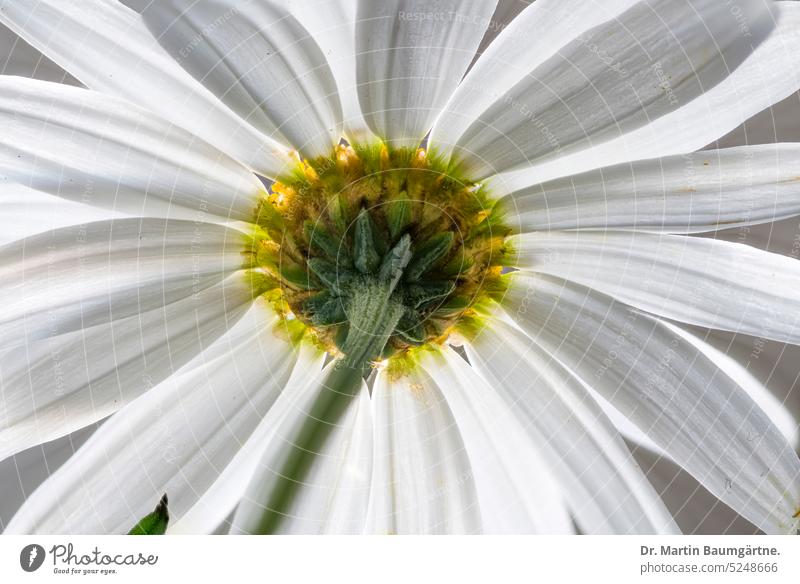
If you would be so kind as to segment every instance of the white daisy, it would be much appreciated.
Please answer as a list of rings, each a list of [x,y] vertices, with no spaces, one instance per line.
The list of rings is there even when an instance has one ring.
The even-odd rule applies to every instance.
[[[495,1],[158,1],[136,13],[113,0],[0,2],[0,20],[84,84],[88,89],[8,76],[0,78],[0,188],[3,228],[14,240],[0,248],[0,384],[0,459],[107,418],[82,448],[29,497],[5,532],[125,533],[168,495],[171,531],[327,533],[477,533],[675,533],[677,524],[627,449],[618,429],[683,467],[718,498],[766,533],[794,533],[800,523],[800,461],[786,436],[762,407],[764,387],[734,382],[731,366],[689,331],[688,324],[800,344],[800,263],[738,243],[686,235],[800,215],[800,145],[787,144],[695,152],[800,87],[800,10],[791,2],[692,0],[539,0],[520,13],[469,67],[495,11]],[[43,220],[18,223],[11,209],[38,200]],[[69,201],[53,230],[46,209],[57,199]]]

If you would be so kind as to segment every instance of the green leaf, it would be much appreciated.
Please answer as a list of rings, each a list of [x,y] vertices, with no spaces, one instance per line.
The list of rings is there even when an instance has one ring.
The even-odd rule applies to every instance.
[[[166,531],[169,522],[168,505],[168,498],[166,493],[165,493],[152,513],[147,515],[138,522],[128,533],[128,535],[163,535]]]

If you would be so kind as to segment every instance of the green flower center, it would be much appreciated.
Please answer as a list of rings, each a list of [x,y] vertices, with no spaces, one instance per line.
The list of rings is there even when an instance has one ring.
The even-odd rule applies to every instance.
[[[311,338],[332,354],[365,363],[387,358],[397,366],[412,357],[416,349],[439,346],[454,331],[474,325],[486,300],[503,293],[502,269],[508,256],[504,240],[508,232],[485,189],[476,183],[448,172],[447,166],[431,152],[412,149],[389,149],[382,144],[365,146],[337,146],[331,156],[300,162],[292,174],[281,178],[257,206],[255,224],[259,227],[253,239],[254,283],[273,304],[293,337]]]

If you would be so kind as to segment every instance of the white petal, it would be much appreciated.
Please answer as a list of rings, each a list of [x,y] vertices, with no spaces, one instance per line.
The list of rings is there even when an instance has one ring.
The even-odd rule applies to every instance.
[[[242,273],[235,273],[222,282],[176,302],[143,313],[63,334],[0,353],[0,460],[33,445],[54,439],[99,420],[116,411],[179,369],[230,328],[246,311],[252,299],[251,287]]]
[[[517,237],[514,244],[519,254],[518,267],[568,279],[596,289],[643,310],[682,322],[800,344],[800,262],[793,258],[766,252],[741,244],[696,237],[625,232],[554,232],[525,234]]]
[[[559,52],[572,40],[596,26],[615,18],[640,0],[607,0],[602,3],[582,0],[537,0],[528,5],[508,23],[476,61],[435,123],[431,135],[431,142],[444,152],[450,153],[460,137],[476,119],[529,74]],[[502,0],[498,5],[498,12],[509,9]],[[517,9],[520,3],[514,0],[512,8]],[[495,13],[493,23],[498,20]]]
[[[286,524],[285,532],[293,534],[362,534],[366,523],[373,455],[373,424],[369,393],[365,386],[326,446],[317,463],[313,465],[299,497],[292,510],[291,517]]]
[[[513,0],[498,0],[496,9],[488,25],[479,49],[479,55],[483,53],[494,41],[512,22],[516,18],[532,4],[525,1]],[[476,62],[473,62],[471,68],[475,68]]]
[[[393,381],[384,369],[378,373],[373,390],[375,417],[375,453],[367,532],[381,534],[434,534],[477,533],[481,530],[481,517],[474,476],[460,432],[449,407],[437,384],[425,372],[417,371]]]
[[[677,529],[668,512],[634,461],[619,434],[590,395],[569,372],[521,332],[502,322],[494,322],[471,344],[466,346],[471,362],[487,376],[506,403],[528,430],[531,439],[545,454],[563,489],[577,523],[586,533],[676,533]]]
[[[616,139],[550,163],[500,175],[492,180],[496,188],[508,192],[554,178],[627,161],[692,152],[705,146],[737,127],[750,117],[800,89],[800,53],[797,49],[800,39],[800,6],[795,1],[769,2],[773,8],[779,8],[780,14],[775,29],[729,76],[714,87],[705,86],[703,94],[672,112]]]
[[[776,28],[754,52],[719,85],[709,89],[700,97],[673,113],[626,137],[624,143],[628,152],[635,152],[639,158],[693,151],[705,146],[734,129],[750,117],[787,97],[800,88],[800,56],[797,49],[800,44],[800,5],[792,1],[780,1],[773,4],[779,8],[779,17],[776,22]],[[619,148],[621,144],[609,144],[608,148]]]
[[[790,364],[793,347],[777,347],[762,356],[771,336],[796,338],[792,324],[793,309],[776,310],[777,303],[794,302],[792,274],[799,278],[797,260],[759,251],[747,246],[704,239],[670,237],[665,239],[643,234],[575,234],[555,233],[548,235],[531,235],[529,241],[522,244],[525,265],[535,270],[580,282],[645,310],[678,320],[699,321],[712,328],[748,332],[758,338],[744,336],[740,339],[720,331],[711,332],[719,352],[693,337],[689,339],[718,366],[739,383],[770,416],[790,443],[795,444],[798,439],[796,424],[783,406],[764,389],[765,384],[786,401],[786,392],[795,383],[796,371]],[[776,374],[776,362],[787,358],[786,372]],[[773,295],[783,289],[784,300],[776,300]],[[702,334],[706,329],[697,329],[694,334]]]
[[[535,185],[503,197],[502,204],[507,211],[507,222],[522,232],[568,229],[628,229],[680,233],[700,232],[777,220],[800,214],[800,144],[765,145],[707,151],[616,165]]]
[[[715,0],[686,1],[657,0],[638,3],[628,10],[580,35],[521,79],[475,119],[456,140],[454,155],[465,173],[481,178],[558,158],[620,136],[648,124],[693,99],[721,81],[759,44],[774,26],[774,16],[768,4],[760,0],[739,2],[736,17],[728,6]],[[465,80],[464,86],[475,91],[491,83],[491,76],[481,79]],[[506,67],[505,63],[495,61],[493,69]],[[546,27],[548,21],[542,21],[534,30]],[[747,33],[741,32],[740,25],[748,27]]]
[[[800,394],[797,383],[800,379],[800,346],[782,343],[752,336],[688,326],[689,331],[701,338],[706,343],[745,369],[748,375],[755,379],[760,387],[765,387],[769,393],[761,401],[754,393],[750,393],[759,404],[772,400],[772,406],[781,405],[775,412],[770,411],[769,405],[762,405],[796,450],[800,451]],[[708,353],[712,360],[714,354]],[[733,373],[728,374],[737,379]],[[723,364],[717,364],[724,369]]]
[[[622,414],[600,394],[584,383],[584,387],[596,401],[616,429],[627,442],[646,448],[651,452],[668,459],[668,454],[655,444],[652,439]]]
[[[0,62],[0,75],[20,76],[73,85],[79,85],[79,82],[50,60],[45,57],[5,26],[0,25],[0,55],[4,55]]]
[[[697,330],[687,330],[674,324],[664,321],[665,325],[671,330],[684,338],[700,351],[740,386],[766,414],[792,447],[796,449],[800,446],[800,426],[797,421],[778,398],[766,388],[762,380],[756,377],[749,369],[748,359],[740,360],[715,347],[705,340],[696,335]],[[751,344],[750,352],[754,350]],[[774,360],[771,365],[776,365]]]
[[[126,533],[145,515],[149,513],[164,492],[169,496],[169,512],[172,521],[179,519],[217,477],[250,436],[279,394],[290,374],[295,360],[293,346],[270,333],[278,319],[266,304],[258,303],[225,335],[184,369],[131,403],[105,422],[84,447],[30,497],[9,526],[8,533]]]
[[[335,81],[324,55],[314,39],[280,1],[243,2],[233,0],[199,3],[192,0],[163,0],[151,4],[142,11],[143,20],[162,46],[186,70],[232,110],[262,133],[283,143],[291,145],[305,156],[329,155],[342,134],[342,114]]]
[[[356,0],[285,0],[281,3],[291,12],[316,41],[327,60],[336,82],[343,112],[345,133],[347,138],[352,141],[369,141],[373,136],[361,114],[356,85],[355,58],[355,34]],[[140,13],[153,4],[152,0],[123,0],[123,3]]]
[[[472,469],[481,512],[483,533],[507,534],[511,533],[568,534],[574,533],[573,524],[559,485],[526,431],[503,402],[496,390],[490,386],[477,369],[472,367],[452,349],[444,348],[442,358],[423,361],[422,365],[441,390],[452,412],[462,436]]]
[[[69,200],[18,184],[0,180],[0,246],[35,234],[73,225],[87,224],[91,222],[124,217],[123,214]]]
[[[746,244],[769,252],[781,254],[796,258],[800,256],[800,240],[796,239],[799,222],[794,217],[783,220],[729,229],[720,230],[701,235],[705,237]]]
[[[11,77],[0,79],[0,121],[4,129],[0,137],[0,183],[17,183],[82,203],[133,214],[176,217],[197,220],[217,218],[252,221],[258,195],[264,189],[257,177],[233,160],[187,132],[127,102],[95,92],[56,84]]]
[[[417,147],[451,96],[473,58],[496,5],[496,0],[440,0],[433,6],[427,0],[394,0],[381,2],[359,0],[356,22],[356,51],[359,100],[365,119],[374,133],[393,146]]]
[[[373,136],[361,112],[356,83],[355,31],[356,13],[356,0],[319,0],[312,2],[305,0],[286,0],[286,6],[312,35],[319,45],[327,59],[336,81],[343,112],[345,133],[349,140],[362,142],[369,141]]]
[[[536,343],[552,354],[608,400],[716,496],[767,533],[793,533],[800,524],[800,459],[769,419],[745,392],[690,344],[656,320],[600,293],[569,282],[546,276],[516,275],[503,304]]]
[[[324,355],[312,346],[304,343],[298,352],[294,369],[284,388],[252,434],[236,453],[215,481],[183,516],[169,526],[169,533],[183,533],[192,534],[213,532],[231,513],[244,495],[263,455],[281,422],[297,410],[298,404],[308,392],[316,390],[317,386],[313,384],[322,368]]]
[[[285,170],[288,160],[286,148],[258,131],[228,108],[188,73],[161,47],[145,25],[141,16],[114,0],[87,0],[69,4],[58,0],[39,0],[35,3],[3,2],[0,20],[39,50],[90,88],[125,98],[147,108],[198,136],[255,170],[271,177]]]
[[[330,376],[336,365],[330,365],[318,374],[277,424],[246,492],[235,514],[231,531],[235,533],[361,533],[364,528],[370,481],[372,452],[372,425],[368,389],[361,379],[356,395],[348,395],[352,388],[340,388],[330,384]],[[344,409],[340,414],[328,420],[323,404],[330,404],[332,395]],[[294,464],[309,466],[302,479],[289,475]],[[316,437],[307,444],[302,437],[309,431]],[[281,508],[271,507],[274,501],[281,501]],[[265,528],[265,517],[271,517],[269,526]]]
[[[687,340],[741,387],[763,411],[795,450],[800,446],[800,428],[795,417],[797,407],[792,401],[794,381],[797,377],[796,369],[787,362],[797,359],[796,346],[782,344],[778,354],[768,350],[770,342],[766,340],[698,327],[680,327],[666,321],[662,321],[671,331]],[[590,389],[592,394],[622,435],[627,440],[663,458],[669,458],[669,454],[659,447],[644,433],[600,395]]]
[[[93,425],[53,441],[28,449],[0,462],[0,491],[3,495],[0,505],[0,531],[4,531],[9,522],[35,489],[67,461],[86,441],[96,429]]]
[[[753,535],[761,533],[759,529],[723,503],[696,481],[694,477],[667,458],[659,457],[639,446],[631,451],[642,468],[646,470],[647,477],[666,504],[672,511],[676,522],[685,535]]]
[[[125,218],[63,228],[20,240],[0,248],[0,303],[4,308],[0,317],[0,349],[49,338],[156,309],[198,293],[245,266],[245,236],[238,231],[211,223],[150,218]]]

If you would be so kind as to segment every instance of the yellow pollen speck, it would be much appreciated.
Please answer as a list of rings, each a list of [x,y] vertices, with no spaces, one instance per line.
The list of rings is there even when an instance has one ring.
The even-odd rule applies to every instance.
[[[318,179],[318,176],[316,172],[311,166],[304,162],[303,165],[303,170],[307,178],[313,181]]]
[[[414,394],[418,397],[422,397],[424,393],[424,387],[422,384],[418,383],[411,383],[408,387],[411,391]]]

